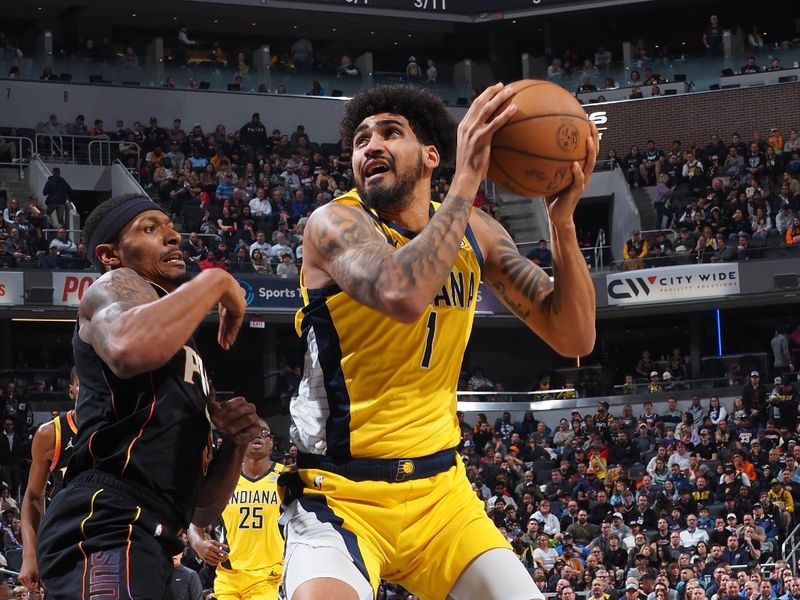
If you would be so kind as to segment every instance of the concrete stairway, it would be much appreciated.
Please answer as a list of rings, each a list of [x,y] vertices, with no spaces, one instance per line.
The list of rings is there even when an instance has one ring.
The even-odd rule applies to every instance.
[[[521,244],[520,252],[524,254],[540,239],[549,239],[549,228],[546,208],[540,199],[513,195],[496,187],[494,196],[495,216],[508,230],[517,244]]]
[[[656,223],[656,214],[653,203],[655,198],[655,187],[650,186],[630,189],[641,218],[641,230],[654,230],[660,226]]]
[[[0,188],[6,197],[6,202],[15,196],[18,199],[20,207],[24,207],[27,203],[27,198],[31,195],[36,195],[40,200],[40,204],[44,204],[41,200],[41,190],[32,190],[29,179],[26,177],[27,167],[22,170],[22,179],[20,179],[20,172],[18,167],[12,168],[0,168]]]

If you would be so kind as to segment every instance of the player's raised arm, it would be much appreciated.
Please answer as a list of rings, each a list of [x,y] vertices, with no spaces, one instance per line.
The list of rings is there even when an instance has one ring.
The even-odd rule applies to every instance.
[[[583,170],[577,162],[572,165],[574,182],[557,196],[546,199],[549,216],[553,258],[554,283],[540,267],[520,254],[512,239],[499,223],[480,213],[474,221],[476,234],[485,255],[484,279],[503,303],[556,351],[565,356],[581,356],[592,352],[595,340],[595,290],[583,256],[578,245],[573,217],[574,210],[589,180],[595,164],[598,145],[597,129],[591,124],[592,135],[587,141],[587,161]]]
[[[82,300],[79,309],[81,338],[92,346],[104,362],[121,378],[128,378],[163,365],[185,344],[212,308],[220,304],[227,312],[228,321],[222,319],[219,327],[227,326],[223,347],[229,347],[235,339],[246,306],[239,286],[229,274],[219,269],[206,270],[165,297],[159,298],[153,287],[142,277],[130,268],[119,268],[105,274],[91,286]]]
[[[428,202],[414,202],[416,196],[430,196],[430,178],[441,158],[436,146],[418,138],[411,123],[403,116],[387,113],[368,116],[355,127],[353,143],[353,164],[357,186],[368,205],[380,205],[383,214],[389,215],[413,203],[419,210],[412,217],[419,232],[411,242],[398,249],[388,244],[364,211],[354,207],[335,203],[313,213],[308,222],[304,238],[304,276],[309,287],[322,287],[333,282],[358,301],[402,322],[412,322],[419,318],[450,272],[460,247],[476,193],[488,167],[491,135],[515,113],[513,105],[493,117],[497,110],[512,94],[512,90],[499,84],[489,88],[477,98],[458,127],[455,174],[448,194],[438,211],[428,222]],[[419,157],[419,166],[408,167],[401,158],[410,154]],[[389,204],[384,199],[407,183],[409,187]]]

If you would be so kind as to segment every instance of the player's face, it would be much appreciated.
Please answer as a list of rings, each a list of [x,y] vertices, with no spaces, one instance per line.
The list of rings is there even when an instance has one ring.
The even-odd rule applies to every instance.
[[[78,395],[80,386],[80,382],[78,376],[77,378],[77,374],[70,382],[68,390],[69,398],[74,401],[77,400]]]
[[[122,231],[115,246],[119,266],[133,269],[141,276],[171,291],[188,279],[186,268],[179,245],[181,239],[170,218],[160,211],[152,210],[137,215]]]
[[[411,201],[414,188],[420,183],[423,176],[426,157],[430,160],[431,151],[435,157],[435,167],[438,163],[438,155],[433,147],[421,144],[406,118],[400,115],[384,113],[367,117],[356,130],[353,142],[353,167],[356,186],[361,197],[367,205],[378,210],[389,207],[401,208]]]
[[[273,442],[271,430],[266,422],[262,420],[258,420],[262,428],[260,435],[253,440],[249,445],[246,451],[246,457],[259,460],[270,456],[273,448]]]

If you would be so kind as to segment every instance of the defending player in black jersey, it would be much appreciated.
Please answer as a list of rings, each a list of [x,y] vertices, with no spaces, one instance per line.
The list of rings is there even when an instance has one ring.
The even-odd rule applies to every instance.
[[[261,431],[253,406],[240,397],[221,404],[209,398],[210,388],[202,361],[190,339],[211,308],[219,308],[218,343],[227,350],[236,339],[246,307],[239,284],[222,269],[206,270],[189,282],[179,246],[180,238],[168,216],[148,198],[126,195],[100,204],[87,219],[85,230],[90,255],[103,274],[82,297],[73,344],[76,368],[81,384],[77,405],[79,420],[77,448],[68,466],[66,489],[54,498],[39,531],[37,554],[41,578],[52,600],[123,597],[135,600],[163,600],[172,570],[171,557],[183,549],[177,534],[192,521],[203,526],[221,512],[235,486],[246,447]],[[222,446],[209,466],[210,420],[225,433]]]
[[[20,572],[20,582],[31,590],[38,589],[39,578],[36,551],[37,531],[44,513],[46,499],[51,498],[63,487],[63,477],[68,462],[74,451],[77,435],[76,411],[73,409],[41,425],[34,436],[31,449],[32,458],[27,487],[23,500],[21,516],[21,530],[23,541],[23,562]],[[79,381],[75,367],[70,372],[69,397],[75,403],[79,389]],[[51,485],[48,490],[48,481]]]

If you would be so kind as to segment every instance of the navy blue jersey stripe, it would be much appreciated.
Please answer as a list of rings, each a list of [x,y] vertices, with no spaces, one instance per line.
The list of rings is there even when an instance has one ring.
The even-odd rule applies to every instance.
[[[327,286],[320,288],[307,288],[307,292],[310,302],[314,300],[324,299],[337,293],[341,292],[341,288],[337,285],[333,285]]]
[[[307,351],[308,336],[312,331],[316,341],[330,413],[326,424],[327,456],[345,459],[351,458],[350,441],[350,400],[341,365],[342,355],[339,337],[327,305],[324,301],[318,301],[304,309],[305,313],[302,323],[302,334]]]
[[[316,495],[304,496],[298,500],[301,506],[307,511],[314,514],[321,523],[329,523],[342,538],[349,553],[355,565],[368,582],[370,581],[369,574],[367,570],[363,556],[358,545],[358,539],[353,532],[343,527],[344,520],[335,514],[327,504],[327,500],[324,496]]]
[[[465,235],[473,249],[475,255],[480,267],[482,272],[484,265],[484,261],[481,250],[479,246],[476,238],[472,229],[468,223],[466,230]]]

